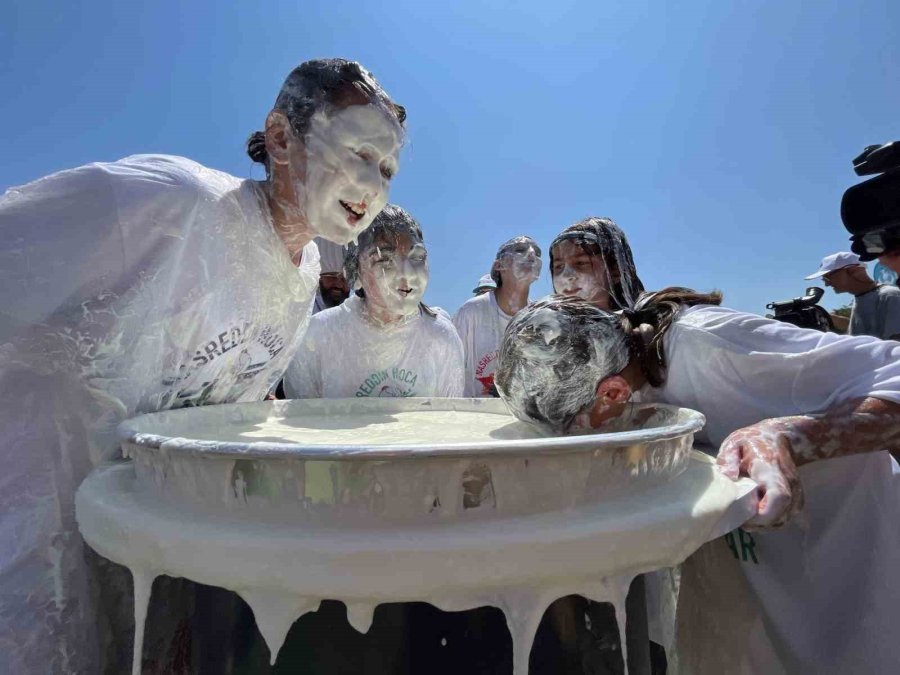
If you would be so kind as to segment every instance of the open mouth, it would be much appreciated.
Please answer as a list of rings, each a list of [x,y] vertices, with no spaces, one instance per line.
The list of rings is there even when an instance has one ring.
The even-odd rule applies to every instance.
[[[339,200],[339,202],[348,215],[348,222],[354,224],[360,220],[365,216],[367,204],[363,203],[353,203]]]
[[[397,290],[400,295],[405,298],[406,297],[413,293],[413,289],[407,288],[398,288]]]

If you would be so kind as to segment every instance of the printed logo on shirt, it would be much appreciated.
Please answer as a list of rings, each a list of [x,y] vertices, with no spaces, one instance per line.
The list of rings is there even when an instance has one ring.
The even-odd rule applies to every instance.
[[[184,407],[204,405],[209,402],[218,385],[224,380],[230,388],[241,383],[248,385],[259,373],[266,371],[267,364],[284,349],[285,340],[271,325],[255,326],[248,322],[243,322],[217,334],[191,353],[181,355],[173,354],[170,361],[178,361],[177,374],[172,373],[177,368],[175,363],[164,364],[164,372],[170,373],[161,380],[164,385],[172,388],[162,396],[162,407]]]
[[[355,397],[411,397],[416,395],[415,388],[418,377],[417,373],[409,369],[394,367],[394,368],[377,371],[368,375],[356,391]]]
[[[756,551],[756,542],[752,535],[740,528],[723,536],[725,542],[736,559],[743,562],[748,562],[752,561],[755,564],[759,564]]]
[[[195,351],[192,360],[194,367],[202,367],[235,348],[254,341],[267,349],[269,361],[282,351],[285,342],[283,337],[278,334],[272,326],[266,325],[259,327],[255,327],[249,322],[244,322],[243,326],[235,326],[218,334]]]
[[[476,365],[475,372],[475,378],[479,381],[482,386],[481,394],[487,395],[492,393],[494,382],[494,377],[497,361],[499,354],[499,350],[495,350],[482,356]]]

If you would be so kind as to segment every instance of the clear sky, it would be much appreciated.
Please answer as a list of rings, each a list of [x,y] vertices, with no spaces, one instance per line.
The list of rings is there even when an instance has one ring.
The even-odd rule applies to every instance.
[[[564,227],[587,215],[609,215],[623,227],[634,249],[639,273],[648,289],[675,284],[724,291],[728,306],[764,314],[766,302],[800,296],[822,255],[850,247],[839,217],[840,194],[856,180],[850,161],[866,145],[900,138],[900,0],[614,2],[554,0],[341,2],[336,0],[155,2],[6,0],[0,30],[0,122],[3,132],[0,190],[70,166],[148,152],[179,154],[238,176],[260,176],[242,150],[247,134],[260,128],[284,77],[299,62],[314,57],[339,56],[360,60],[408,110],[410,135],[390,197],[422,222],[433,268],[427,300],[454,312],[489,267],[499,242],[525,232],[545,246]],[[849,301],[828,291],[824,304],[832,308]],[[532,297],[549,291],[546,267]]]

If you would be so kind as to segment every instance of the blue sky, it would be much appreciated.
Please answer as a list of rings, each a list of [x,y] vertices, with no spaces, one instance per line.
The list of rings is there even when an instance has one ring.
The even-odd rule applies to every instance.
[[[839,218],[840,195],[855,180],[850,161],[866,145],[900,138],[900,3],[895,0],[726,2],[709,0],[655,2],[543,1],[431,3],[396,0],[391,3],[318,1],[272,2],[59,2],[7,0],[0,29],[0,121],[4,135],[0,190],[66,167],[146,152],[180,154],[235,175],[260,177],[242,150],[247,134],[260,128],[285,75],[300,61],[321,56],[341,56],[362,61],[409,112],[410,136],[390,198],[420,219],[433,263],[427,300],[454,311],[490,264],[498,243],[525,232],[546,246],[559,230],[587,215],[609,215],[621,225],[631,241],[640,274],[648,289],[673,284],[724,290],[728,306],[763,314],[767,302],[800,295],[822,256],[849,246]],[[850,298],[828,292],[824,304],[834,308]],[[550,290],[545,268],[534,297]]]

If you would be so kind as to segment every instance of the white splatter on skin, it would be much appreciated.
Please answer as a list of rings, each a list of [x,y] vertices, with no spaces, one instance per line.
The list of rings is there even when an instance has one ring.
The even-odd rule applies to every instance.
[[[530,285],[539,278],[542,261],[534,246],[524,241],[511,249],[501,254],[495,266],[496,271],[507,272],[509,276],[504,275],[504,281],[515,281],[521,284]]]
[[[534,245],[524,238],[500,253],[493,266],[493,271],[498,272],[502,280],[502,285],[494,292],[497,302],[502,310],[509,315],[513,315],[527,305],[530,286],[539,278],[542,261]]]
[[[365,303],[368,316],[379,324],[397,323],[408,317],[418,315],[420,303],[429,282],[429,271],[426,248],[421,241],[412,239],[408,234],[400,234],[396,236],[377,239],[375,243],[360,253],[359,284],[365,292]]]
[[[266,145],[270,162],[271,180],[265,187],[276,230],[296,262],[304,246],[317,235],[341,245],[351,242],[368,226],[387,203],[390,183],[399,166],[399,153],[403,136],[400,124],[387,110],[372,104],[350,106],[333,111],[320,110],[311,117],[308,131],[302,140],[295,135],[285,115],[279,111],[271,112],[266,123]]]
[[[797,467],[818,460],[900,447],[900,404],[874,398],[864,398],[846,402],[820,415],[805,415],[769,419],[733,432],[720,446],[717,462],[724,474],[735,480],[742,476],[748,476],[760,484],[758,515],[747,524],[752,528],[780,527],[803,508],[802,487],[797,474]]]
[[[552,280],[554,290],[557,294],[582,298],[601,309],[611,309],[610,296],[611,276],[601,256],[588,253],[576,241],[562,241],[554,247],[552,257],[553,261]]]

